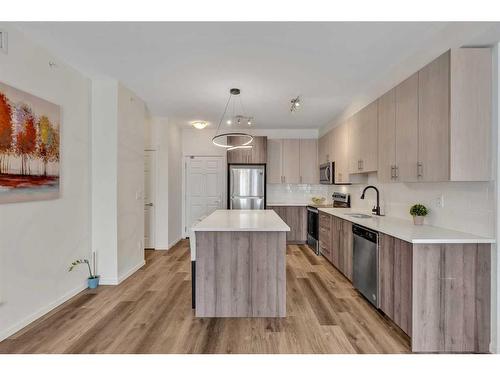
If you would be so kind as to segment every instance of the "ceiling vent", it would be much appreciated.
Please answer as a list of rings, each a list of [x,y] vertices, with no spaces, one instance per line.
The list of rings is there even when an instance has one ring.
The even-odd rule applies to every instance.
[[[7,32],[1,29],[0,30],[0,51],[6,53],[7,53]]]

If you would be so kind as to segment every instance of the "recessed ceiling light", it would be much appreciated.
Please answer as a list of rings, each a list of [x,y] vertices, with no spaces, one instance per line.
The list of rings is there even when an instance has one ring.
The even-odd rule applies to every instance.
[[[203,121],[194,121],[196,122],[192,122],[192,126],[197,129],[201,129],[200,130],[205,128],[208,124],[207,122]]]

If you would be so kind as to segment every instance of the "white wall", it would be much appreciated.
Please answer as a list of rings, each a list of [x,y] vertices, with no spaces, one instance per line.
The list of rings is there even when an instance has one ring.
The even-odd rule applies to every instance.
[[[170,124],[168,128],[168,213],[168,244],[169,248],[182,238],[182,216],[182,202],[183,198],[182,191],[182,163],[182,133],[180,128],[174,124]]]
[[[162,117],[152,117],[145,128],[145,148],[156,150],[156,169],[157,173],[156,180],[156,196],[155,219],[155,241],[154,248],[160,250],[167,250],[169,247],[169,205],[169,186],[168,188],[169,180],[168,137],[168,129],[169,123],[168,118]]]
[[[144,264],[144,201],[143,197],[144,189],[144,126],[148,120],[146,106],[141,99],[123,85],[118,84],[118,124],[117,195],[117,203],[118,277],[119,282],[127,277]]]
[[[90,112],[90,81],[82,75],[37,46],[8,24],[1,23],[0,27],[9,33],[8,54],[0,53],[0,81],[55,103],[61,106],[61,196],[57,200],[6,204],[0,206],[0,341],[80,291],[85,287],[87,275],[85,269],[81,268],[69,273],[67,268],[73,259],[90,256]],[[49,68],[49,61],[57,62],[57,67]]]
[[[117,255],[118,243],[117,234],[117,201],[116,197],[117,187],[117,175],[118,141],[116,136],[118,123],[118,107],[117,94],[118,86],[116,80],[93,80],[92,85],[92,109],[91,113],[92,123],[92,205],[92,249],[97,253],[97,264],[98,272],[101,276],[101,283],[114,283],[118,278]]]
[[[92,209],[92,248],[97,252],[98,264],[98,271],[101,276],[101,283],[114,285],[119,283],[144,264],[143,240],[144,236],[144,208],[143,203],[144,181],[144,130],[149,117],[143,101],[133,93],[115,80],[107,79],[97,79],[92,81]]]

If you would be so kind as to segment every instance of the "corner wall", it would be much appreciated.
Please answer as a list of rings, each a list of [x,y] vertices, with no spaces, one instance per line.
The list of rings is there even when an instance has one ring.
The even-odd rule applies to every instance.
[[[60,197],[54,200],[4,204],[0,205],[0,340],[7,337],[68,299],[86,287],[86,270],[81,268],[69,273],[68,266],[75,259],[90,256],[91,227],[90,220],[90,80],[30,41],[20,32],[7,23],[0,23],[0,27],[8,32],[8,54],[0,53],[0,81],[57,104],[61,106],[61,155],[60,170],[61,176]],[[55,67],[49,67],[49,61],[57,63]]]
[[[144,208],[143,204],[144,186],[144,127],[148,120],[146,107],[143,101],[120,83],[112,79],[92,80],[92,209],[92,249],[97,252],[98,272],[101,276],[101,283],[113,285],[118,284],[138,269],[144,264]]]

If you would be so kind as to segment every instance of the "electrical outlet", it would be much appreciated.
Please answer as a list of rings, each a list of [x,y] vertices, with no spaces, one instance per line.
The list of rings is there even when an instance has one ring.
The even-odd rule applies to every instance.
[[[435,198],[434,203],[435,208],[444,208],[444,196],[442,193],[441,195]]]

